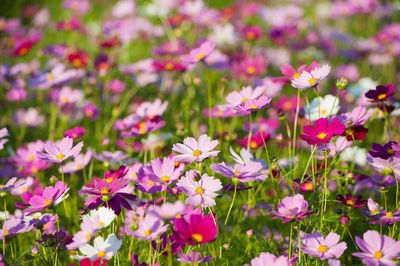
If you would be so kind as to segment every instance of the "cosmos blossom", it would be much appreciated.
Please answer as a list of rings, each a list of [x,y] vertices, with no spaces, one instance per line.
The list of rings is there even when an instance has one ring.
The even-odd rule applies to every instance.
[[[292,79],[291,84],[293,87],[302,90],[317,86],[319,83],[321,81],[327,77],[331,69],[332,68],[328,65],[322,65],[324,66],[314,68],[314,69],[309,72],[307,71],[302,71],[302,72],[299,76]]]
[[[353,256],[360,258],[365,265],[377,265],[392,266],[396,265],[395,259],[397,258],[400,251],[400,241],[397,241],[388,236],[384,235],[380,235],[379,232],[373,230],[369,230],[363,234],[363,238],[356,236],[355,241],[361,252],[357,252],[353,253]]]
[[[195,170],[191,170],[186,172],[186,176],[181,178],[177,183],[177,187],[182,190],[185,194],[189,196],[185,202],[191,205],[196,206],[200,205],[204,207],[210,207],[216,205],[214,198],[219,194],[215,193],[222,189],[222,185],[220,180],[213,177],[206,174],[200,175],[200,173]]]
[[[1,151],[4,147],[4,144],[8,142],[7,141],[9,140],[4,138],[8,136],[8,132],[7,128],[3,128],[1,129],[0,130],[0,149]]]
[[[287,256],[285,255],[279,256],[275,256],[275,255],[268,252],[262,252],[256,257],[251,260],[250,265],[251,266],[290,266],[294,265],[294,262],[289,260]]]
[[[103,259],[108,260],[114,256],[118,251],[122,245],[122,240],[118,239],[115,234],[111,234],[105,239],[99,236],[94,239],[93,246],[89,244],[85,244],[80,247],[79,250],[83,255],[77,255],[77,259],[81,260],[85,258],[89,258],[92,262],[98,259]]]
[[[367,91],[365,95],[371,102],[376,102],[374,103],[381,102],[382,102],[389,99],[393,94],[395,89],[395,86],[392,84],[389,84],[385,85],[378,85],[375,90],[371,90]]]
[[[61,163],[71,157],[76,157],[80,152],[83,146],[83,142],[79,142],[76,146],[73,147],[73,139],[69,137],[64,137],[61,141],[53,142],[49,142],[44,145],[44,151],[38,151],[36,154],[40,159],[55,163]]]
[[[339,243],[340,239],[339,235],[335,233],[331,232],[325,237],[318,232],[310,234],[306,234],[302,237],[302,241],[304,246],[302,249],[303,252],[319,259],[324,260],[335,258],[339,258],[344,252],[347,248],[347,244],[344,242]]]
[[[345,130],[345,127],[338,118],[334,118],[331,120],[324,118],[320,118],[315,122],[315,126],[311,125],[306,125],[303,129],[304,134],[300,134],[300,138],[306,142],[311,145],[317,145],[326,144],[330,141],[332,137],[342,134]]]
[[[214,150],[217,145],[218,145],[219,141],[217,140],[211,140],[211,138],[204,134],[197,140],[191,137],[184,138],[183,144],[180,143],[174,144],[172,150],[181,154],[174,156],[174,160],[190,163],[195,161],[200,162],[209,157],[216,156],[219,152],[218,150]]]
[[[185,63],[190,64],[192,64],[205,60],[211,53],[215,48],[216,44],[212,41],[204,41],[199,47],[194,49],[189,52],[189,54],[181,56],[181,60]]]
[[[288,196],[282,199],[282,200],[278,205],[278,209],[277,211],[273,211],[271,212],[275,215],[274,217],[275,219],[280,218],[284,219],[281,221],[284,223],[291,221],[304,219],[307,216],[313,213],[313,211],[308,209],[308,203],[301,194],[297,194],[293,196]]]

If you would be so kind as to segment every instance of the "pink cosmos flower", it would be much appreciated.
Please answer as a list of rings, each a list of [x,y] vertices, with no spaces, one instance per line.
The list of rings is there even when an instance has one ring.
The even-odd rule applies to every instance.
[[[334,118],[330,121],[326,118],[320,118],[315,122],[315,126],[309,125],[305,126],[303,129],[304,134],[300,134],[299,138],[311,145],[319,145],[328,143],[331,139],[331,138],[335,136],[340,135],[345,131],[345,127],[342,123],[338,118]]]
[[[182,190],[185,194],[189,196],[185,202],[191,205],[196,206],[200,205],[204,207],[210,207],[216,205],[214,198],[218,195],[216,192],[222,189],[221,181],[218,179],[213,179],[215,178],[204,173],[201,177],[199,171],[191,170],[185,173],[187,174],[179,180],[177,184],[177,187]]]
[[[314,61],[308,68],[306,64],[302,65],[296,69],[295,69],[289,64],[283,64],[280,68],[281,73],[285,76],[281,77],[275,78],[273,80],[278,83],[286,84],[290,82],[292,80],[298,78],[303,71],[307,71],[310,72],[317,67],[319,67],[318,63]]]
[[[24,211],[27,213],[38,212],[43,210],[49,207],[54,206],[58,204],[66,198],[67,198],[68,194],[67,193],[69,189],[67,185],[60,181],[59,181],[54,185],[56,186],[49,186],[45,188],[44,189],[41,194],[37,194],[30,198],[29,203],[29,207]]]
[[[76,172],[81,170],[86,167],[91,160],[93,154],[91,150],[89,150],[85,153],[87,154],[80,154],[74,158],[74,160],[70,162],[67,162],[66,164],[59,168],[59,172],[70,173]]]
[[[61,141],[53,142],[49,142],[44,145],[44,152],[39,150],[36,154],[39,158],[50,162],[57,163],[61,163],[67,159],[71,157],[76,157],[80,152],[83,146],[83,142],[79,142],[74,148],[73,145],[73,139],[68,137],[64,137]]]
[[[319,259],[324,260],[335,258],[339,258],[347,248],[347,244],[344,242],[339,243],[340,237],[338,234],[331,232],[324,239],[323,235],[317,232],[311,234],[307,234],[302,237],[302,241],[304,245],[302,249],[303,252]]]
[[[328,75],[331,69],[329,65],[325,65],[316,68],[312,70],[310,71],[312,72],[304,71],[297,77],[293,79],[292,79],[291,83],[293,87],[302,90],[317,86],[319,82],[326,78]]]
[[[274,217],[275,219],[279,218],[283,218],[283,223],[296,220],[301,220],[305,217],[313,213],[313,211],[308,209],[308,203],[301,194],[297,194],[293,196],[288,196],[282,199],[281,203],[278,204],[278,209],[277,211],[273,211],[271,212],[275,215]]]
[[[85,135],[86,131],[84,127],[82,127],[78,126],[65,131],[64,136],[67,137],[74,139],[81,138]]]
[[[195,213],[193,214],[185,215],[180,218],[175,218],[173,221],[173,227],[174,235],[178,243],[184,244],[195,245],[207,243],[215,240],[218,234],[218,227],[216,222],[215,224],[212,214],[204,215],[200,213]]]
[[[234,107],[239,105],[247,101],[256,99],[263,95],[264,90],[265,92],[265,87],[261,86],[256,87],[253,89],[252,87],[248,86],[249,87],[244,87],[239,91],[234,91],[227,95],[226,100],[227,101],[229,106]]]
[[[359,248],[362,251],[353,253],[353,256],[359,257],[365,265],[372,266],[382,265],[385,266],[395,266],[397,263],[393,260],[397,258],[400,251],[400,241],[397,241],[388,236],[384,235],[381,236],[378,231],[370,230],[363,234],[363,238],[356,236],[356,243]]]
[[[148,213],[150,212],[154,213],[154,215],[158,216],[160,219],[167,220],[175,218],[176,216],[182,214],[185,208],[185,205],[179,200],[174,203],[171,203],[167,202],[160,206],[156,206],[148,208]]]
[[[158,158],[152,161],[151,161],[149,166],[147,166],[146,172],[150,180],[154,182],[165,184],[167,185],[170,184],[179,178],[183,171],[184,165],[185,164],[179,164],[178,167],[175,167],[175,160],[171,158],[166,157],[162,159]]]
[[[179,262],[188,264],[193,265],[197,265],[202,263],[206,263],[210,261],[213,257],[209,255],[209,256],[202,257],[201,253],[191,251],[187,253],[189,254],[181,253],[177,256],[180,257],[177,259]]]
[[[289,266],[293,265],[286,255],[283,255],[278,257],[270,253],[266,252],[261,252],[260,255],[251,260],[250,265],[253,266]]]
[[[2,185],[0,185],[0,192],[8,192],[12,190],[17,189],[25,184],[25,180],[23,179],[18,179],[17,177],[13,177],[8,180],[6,184]]]
[[[260,110],[266,107],[270,103],[271,99],[270,97],[263,95],[259,97],[259,98],[251,100],[246,101],[239,105],[234,108],[237,112],[237,114],[242,115],[247,115],[253,112]]]
[[[30,225],[31,224],[25,222],[23,219],[12,216],[10,218],[5,221],[1,230],[0,231],[0,240],[2,240],[5,238],[10,237],[29,231],[34,227]]]
[[[190,64],[194,64],[201,61],[205,60],[212,52],[215,48],[216,45],[215,42],[209,41],[204,41],[199,47],[194,49],[189,52],[189,54],[181,56],[181,60],[185,63]]]
[[[180,143],[174,144],[172,150],[181,154],[175,156],[174,159],[178,161],[181,161],[190,163],[194,161],[200,162],[209,157],[217,156],[219,151],[213,149],[219,144],[218,140],[213,140],[205,134],[201,135],[197,141],[193,137],[188,137],[184,139],[183,144]]]
[[[240,77],[254,78],[260,75],[265,71],[267,67],[265,61],[265,57],[264,59],[261,55],[256,57],[247,57],[243,60],[233,65],[233,70],[232,70],[235,76]]]
[[[231,178],[236,178],[238,181],[243,182],[257,181],[261,181],[267,178],[266,174],[261,172],[264,168],[261,162],[254,161],[250,161],[245,164],[241,164],[227,165],[223,162],[218,164],[212,164],[211,167],[212,170],[224,176]]]

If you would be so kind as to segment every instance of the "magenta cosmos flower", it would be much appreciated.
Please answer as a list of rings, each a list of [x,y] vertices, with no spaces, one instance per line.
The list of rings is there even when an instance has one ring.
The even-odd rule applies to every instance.
[[[212,214],[205,215],[196,213],[188,216],[189,217],[183,216],[184,217],[174,219],[173,224],[174,235],[178,243],[185,244],[194,245],[207,243],[215,240],[218,234],[218,229],[217,225],[214,221]]]
[[[339,258],[347,248],[347,244],[344,242],[339,243],[340,237],[338,234],[331,232],[324,239],[324,236],[318,232],[311,234],[307,234],[302,237],[302,241],[304,245],[302,249],[303,252],[314,257],[324,260],[336,258]]]
[[[202,61],[206,59],[214,50],[216,45],[214,42],[210,41],[204,41],[199,47],[194,49],[189,52],[189,54],[181,56],[181,60],[185,63],[190,64],[194,64],[200,61]]]
[[[340,135],[345,131],[345,127],[342,123],[338,118],[334,118],[330,121],[326,118],[320,118],[315,122],[315,126],[311,125],[306,125],[303,129],[304,134],[300,134],[300,138],[306,142],[311,145],[319,145],[328,143],[331,139],[331,138],[335,136]]]
[[[289,261],[288,257],[284,255],[278,257],[273,254],[266,252],[261,252],[259,256],[252,259],[250,263],[251,266],[288,266],[295,265],[290,261]]]
[[[398,264],[392,259],[397,259],[400,251],[400,241],[397,241],[388,236],[384,235],[381,236],[378,232],[373,230],[369,230],[363,234],[363,239],[359,237],[356,237],[356,243],[359,248],[362,252],[353,253],[353,257],[354,256],[361,258],[363,263],[368,266],[376,266],[380,265],[389,266],[394,266]]]
[[[180,143],[174,144],[172,150],[180,154],[175,156],[174,159],[178,161],[181,161],[190,163],[194,161],[200,162],[209,157],[216,156],[219,152],[218,150],[214,150],[218,144],[218,140],[213,140],[205,134],[202,134],[197,141],[193,137],[188,137],[184,139],[183,144]]]
[[[195,206],[201,205],[203,207],[210,207],[216,205],[214,198],[219,195],[216,192],[222,189],[221,181],[218,179],[213,179],[215,178],[204,173],[201,177],[199,171],[191,170],[186,172],[186,176],[181,178],[177,183],[177,187],[182,190],[185,194],[189,196],[185,202],[188,204]]]
[[[27,213],[38,212],[43,210],[49,207],[54,206],[58,204],[65,199],[68,195],[67,193],[69,189],[67,185],[60,181],[58,181],[53,188],[53,186],[51,186],[45,187],[41,194],[37,194],[30,198],[29,203],[29,207],[24,211]]]
[[[273,211],[271,212],[275,215],[274,217],[275,219],[279,218],[283,218],[282,222],[285,223],[291,221],[297,220],[301,220],[305,217],[309,215],[314,212],[312,210],[308,210],[308,203],[301,194],[297,194],[293,196],[288,196],[282,199],[281,203],[278,204],[278,211]]]
[[[395,88],[396,87],[392,84],[388,84],[386,85],[378,85],[375,90],[370,90],[365,93],[366,98],[367,98],[372,102],[376,102],[374,103],[381,102],[382,102],[388,99],[393,95]]]
[[[136,196],[132,194],[126,192],[126,188],[128,185],[128,181],[125,177],[127,170],[123,165],[122,167],[116,171],[109,171],[105,174],[104,178],[93,178],[91,184],[86,184],[80,192],[82,194],[88,194],[92,196],[86,200],[84,204],[90,209],[94,209],[100,206],[105,206],[111,208],[117,216],[121,211],[121,206],[129,210],[132,209],[130,205],[129,200],[135,200]]]
[[[44,151],[41,151],[36,153],[37,155],[40,159],[55,163],[61,163],[67,159],[71,157],[76,157],[80,152],[83,146],[83,142],[79,142],[74,148],[73,145],[73,139],[69,137],[64,137],[61,141],[53,142],[49,142],[44,145]]]

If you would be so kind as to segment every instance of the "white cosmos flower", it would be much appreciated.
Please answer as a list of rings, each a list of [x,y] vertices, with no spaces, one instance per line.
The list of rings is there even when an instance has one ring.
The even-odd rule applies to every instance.
[[[304,90],[308,88],[316,86],[320,81],[327,77],[331,69],[330,65],[325,64],[325,65],[316,68],[311,71],[312,72],[304,71],[302,72],[299,77],[296,78],[291,81],[292,86],[301,90]]]
[[[357,165],[362,166],[366,165],[367,159],[367,151],[366,149],[355,146],[351,147],[349,147],[344,150],[340,155],[341,160],[345,162],[352,162],[354,161]]]
[[[240,155],[236,153],[232,147],[230,147],[230,151],[231,155],[230,157],[237,163],[239,164],[243,164],[243,165],[249,162],[253,159],[253,156],[247,149],[243,148],[241,149],[240,154]]]
[[[115,235],[116,234],[110,234],[105,241],[103,237],[99,236],[94,239],[94,245],[85,244],[80,247],[79,246],[79,251],[84,255],[82,256],[77,256],[77,259],[82,260],[80,259],[88,258],[92,261],[93,261],[99,258],[108,260],[113,257],[113,256],[120,248],[122,244],[122,240],[117,239]]]
[[[304,108],[305,116],[308,120],[313,121],[314,121],[320,118],[324,118],[337,114],[340,108],[339,104],[340,102],[337,96],[330,95],[329,94],[323,97],[318,97],[314,98],[312,102]]]
[[[86,218],[98,222],[98,228],[100,229],[108,227],[114,220],[116,216],[113,210],[109,208],[103,207],[101,207],[96,210],[92,210],[87,214],[83,216],[84,220]]]

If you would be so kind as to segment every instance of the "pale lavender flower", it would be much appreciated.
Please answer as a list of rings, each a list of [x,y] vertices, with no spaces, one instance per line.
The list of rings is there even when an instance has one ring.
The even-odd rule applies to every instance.
[[[201,263],[205,263],[209,262],[213,258],[211,255],[203,257],[202,257],[201,253],[192,251],[191,251],[187,253],[189,254],[181,253],[179,254],[177,260],[182,263],[186,263],[192,265],[197,265]]]
[[[158,236],[162,234],[167,230],[168,226],[164,224],[164,221],[157,216],[151,213],[147,213],[143,219],[139,221],[138,228],[134,233],[134,236],[142,240],[155,240]]]
[[[24,179],[19,179],[16,177],[12,177],[14,178],[9,179],[5,185],[0,185],[0,193],[7,192],[11,191],[12,190],[16,189],[24,185],[25,181]]]
[[[303,252],[314,257],[324,260],[336,258],[336,259],[340,257],[347,248],[347,244],[344,242],[340,242],[340,237],[338,234],[331,232],[324,239],[324,236],[318,232],[310,234],[306,234],[302,237],[302,241],[304,245],[302,249]]]
[[[3,225],[2,230],[0,230],[0,240],[4,239],[5,238],[14,236],[31,230],[33,227],[24,221],[23,219],[11,216],[8,220],[5,221]]]
[[[362,106],[358,106],[355,108],[350,112],[343,114],[345,121],[344,121],[347,126],[351,125],[353,126],[362,125],[370,118],[374,111],[372,110],[367,110],[366,107]]]
[[[34,108],[29,108],[25,110],[21,109],[17,110],[13,117],[14,122],[18,125],[29,127],[37,127],[43,124],[45,120],[44,116],[39,113],[38,109]]]
[[[363,238],[356,236],[356,243],[359,248],[362,251],[353,253],[353,257],[354,256],[361,258],[363,263],[368,266],[376,266],[380,265],[387,266],[395,266],[397,263],[393,260],[399,258],[400,246],[400,241],[397,241],[388,236],[384,235],[381,236],[377,231],[373,230],[369,230],[363,234]]]
[[[199,47],[194,49],[189,52],[189,54],[181,56],[181,60],[185,63],[190,64],[194,64],[201,61],[205,60],[214,50],[216,45],[215,42],[209,41],[204,41]]]
[[[212,164],[211,167],[212,170],[224,176],[231,178],[236,178],[239,182],[261,181],[268,177],[262,172],[261,172],[264,168],[262,162],[251,161],[243,165],[241,164],[227,165],[223,162],[218,164]]]
[[[85,153],[87,154],[80,154],[75,157],[73,161],[67,163],[58,169],[61,174],[62,172],[67,173],[71,173],[79,171],[86,167],[90,161],[92,157],[92,152],[93,151],[89,150]]]
[[[155,182],[168,185],[177,180],[183,172],[184,164],[180,163],[178,167],[175,167],[175,160],[171,158],[166,157],[162,159],[158,158],[150,162],[150,165],[146,167],[148,171],[146,171],[149,177],[149,179]]]
[[[193,137],[188,137],[184,139],[183,144],[180,143],[174,144],[172,150],[182,154],[174,156],[174,159],[178,161],[182,161],[190,163],[194,161],[200,162],[209,157],[217,156],[219,152],[218,150],[214,150],[218,144],[218,140],[213,140],[205,134],[202,134],[197,141]]]
[[[50,162],[57,163],[61,163],[71,157],[76,157],[80,152],[83,146],[83,142],[79,142],[74,148],[73,145],[73,139],[68,137],[64,137],[61,141],[53,142],[49,142],[44,145],[44,151],[39,151],[36,153],[39,158]]]
[[[286,255],[283,255],[278,257],[270,253],[266,252],[262,252],[259,256],[252,259],[250,263],[251,266],[289,266],[293,265]]]
[[[239,91],[234,91],[227,95],[226,100],[228,103],[227,105],[231,107],[235,107],[247,101],[256,99],[263,95],[265,88],[266,87],[260,86],[253,88],[249,86],[248,87],[244,87]]]
[[[189,196],[185,202],[190,205],[196,206],[200,205],[203,207],[210,207],[216,205],[214,198],[218,195],[216,192],[222,189],[221,181],[218,179],[214,179],[214,177],[204,174],[200,177],[200,173],[194,170],[189,170],[191,171],[186,172],[186,176],[181,178],[177,183],[177,187],[182,190],[185,194]]]
[[[263,95],[259,97],[259,98],[246,101],[239,105],[234,107],[234,108],[239,115],[247,115],[251,113],[262,109],[266,107],[270,103],[271,99],[270,97]]]
[[[400,158],[394,157],[386,160],[378,157],[375,158],[369,155],[368,154],[367,160],[368,164],[375,168],[377,171],[382,172],[386,174],[390,174],[394,173],[398,178],[400,175]]]
[[[106,162],[113,164],[120,164],[121,162],[122,161],[128,158],[128,155],[125,153],[121,151],[117,151],[113,152],[109,151],[104,151],[100,153],[94,153],[93,155],[96,159],[101,161]]]
[[[174,203],[171,203],[167,202],[160,206],[149,207],[148,212],[148,213],[152,213],[157,216],[161,219],[165,220],[169,220],[175,218],[175,217],[183,212],[185,208],[185,205],[179,200]]]

